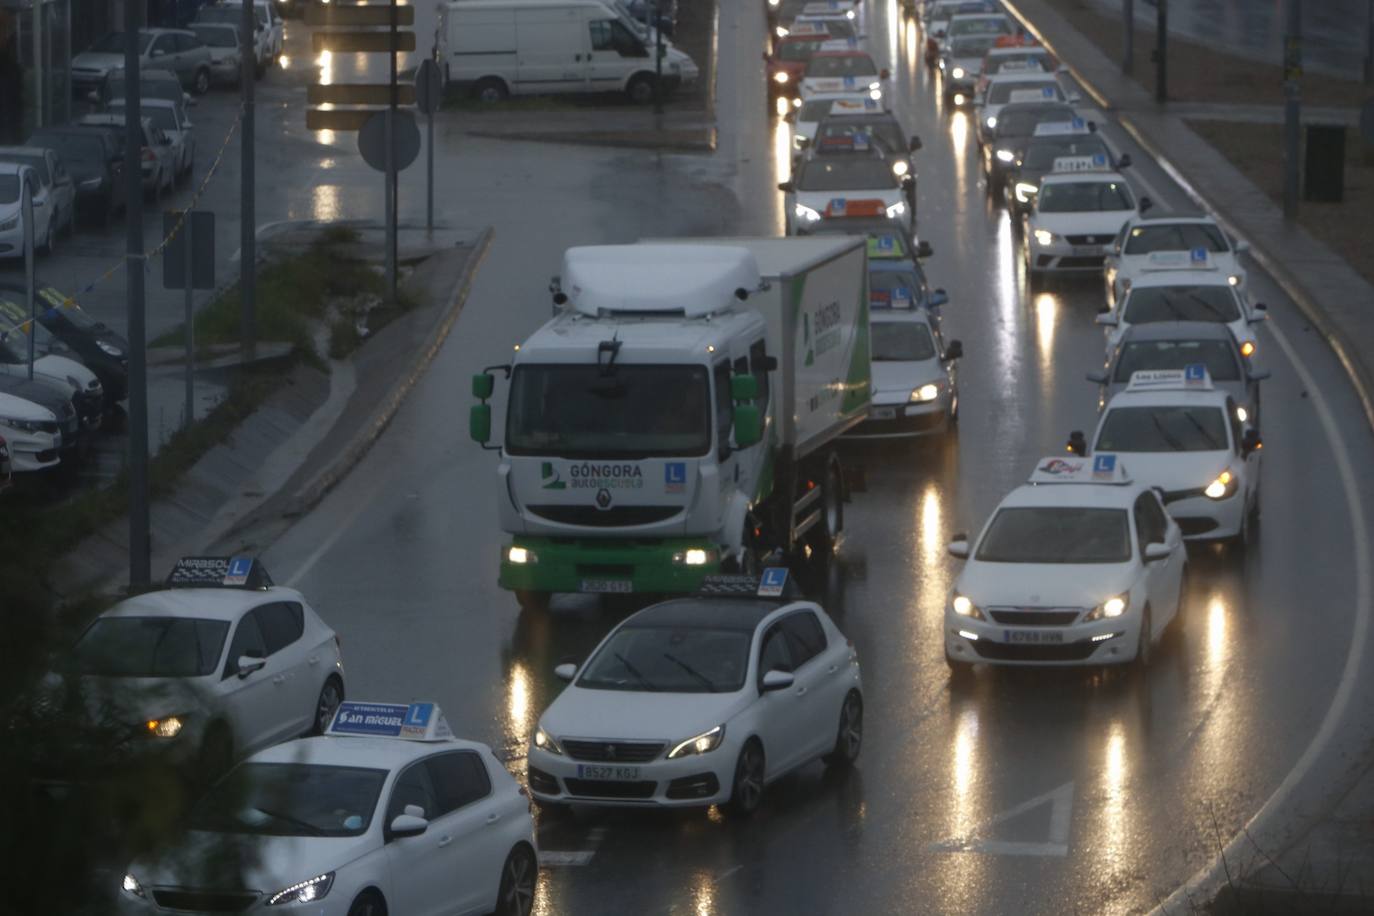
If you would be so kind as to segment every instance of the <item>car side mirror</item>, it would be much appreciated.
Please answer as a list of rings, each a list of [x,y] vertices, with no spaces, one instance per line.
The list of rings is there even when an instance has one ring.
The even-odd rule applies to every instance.
[[[1250,250],[1250,244],[1244,240],[1233,240],[1233,247],[1235,254],[1244,253]]]
[[[240,655],[236,662],[236,672],[238,677],[242,679],[247,677],[251,674],[265,667],[266,662],[265,658],[254,657],[245,655]]]
[[[1159,542],[1154,542],[1146,545],[1144,552],[1144,562],[1148,564],[1168,559],[1172,555],[1172,550],[1167,544]]]
[[[799,136],[796,141],[796,144],[799,150],[805,150],[810,148],[812,142],[810,137]]]
[[[933,256],[933,249],[928,241],[920,241],[916,248],[916,257],[921,259],[928,258]]]
[[[1117,317],[1110,312],[1103,311],[1097,314],[1094,319],[1095,323],[1105,326],[1113,327],[1117,326],[1119,322]]]
[[[914,153],[922,149],[924,144],[918,135],[912,135],[909,141],[909,151]]]
[[[1082,97],[1080,93],[1074,92],[1069,92],[1065,94],[1066,101],[1072,104],[1076,104],[1082,101]]]
[[[1248,456],[1254,452],[1262,449],[1263,445],[1259,431],[1252,427],[1246,429],[1242,436],[1241,449],[1243,455]]]
[[[1066,450],[1070,453],[1077,455],[1081,457],[1086,455],[1087,451],[1087,444],[1083,431],[1072,431],[1066,445]]]
[[[1143,196],[1139,199],[1138,206],[1139,212],[1143,214],[1153,207],[1153,201],[1147,196]]]
[[[928,308],[937,308],[948,303],[949,299],[947,292],[942,288],[938,288],[931,292],[927,301]]]
[[[1260,302],[1256,302],[1252,308],[1252,314],[1250,318],[1250,322],[1255,322],[1267,320],[1267,304]]]
[[[577,668],[576,664],[570,662],[557,665],[554,669],[555,676],[564,681],[570,682],[575,676]]]
[[[785,193],[789,193],[793,191],[794,187],[793,182],[789,181],[779,182],[777,186],[779,190]]]
[[[1124,154],[1117,160],[1117,169],[1129,168],[1132,164],[1132,160],[1130,154]]]
[[[157,58],[163,56],[164,54],[163,50],[154,48],[150,53],[150,58]]]
[[[960,559],[967,559],[970,553],[970,546],[966,535],[958,534],[949,543],[947,547],[947,552],[953,557]]]
[[[407,814],[401,814],[394,817],[389,826],[389,832],[392,837],[404,837],[417,836],[426,832],[429,822],[423,817]]]
[[[955,339],[949,342],[945,349],[943,360],[949,362],[959,359],[963,357],[963,349],[961,340]]]
[[[1086,373],[1085,377],[1089,382],[1101,385],[1105,385],[1107,382],[1107,376],[1105,372],[1091,371]]]
[[[770,692],[787,689],[794,684],[795,679],[793,674],[777,669],[773,669],[764,674],[761,683],[762,692]]]
[[[199,104],[196,98],[186,93],[183,93],[183,104],[188,107],[195,107]]]
[[[905,191],[909,192],[915,189],[915,179],[910,175],[902,176],[901,183],[901,188]]]

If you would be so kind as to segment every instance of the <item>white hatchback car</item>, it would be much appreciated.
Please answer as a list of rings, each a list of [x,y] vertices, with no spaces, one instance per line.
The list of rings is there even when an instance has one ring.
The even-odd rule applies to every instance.
[[[1153,268],[1138,273],[1116,309],[1100,312],[1094,320],[1104,328],[1108,356],[1130,326],[1150,323],[1176,321],[1197,321],[1224,324],[1231,330],[1243,357],[1253,358],[1258,350],[1256,325],[1267,319],[1267,307],[1262,303],[1248,304],[1244,295],[1230,282],[1227,274],[1213,268],[1209,259],[1199,258],[1191,264],[1182,262],[1176,252],[1157,252],[1149,257],[1155,261]],[[1183,259],[1192,258],[1191,254],[1183,253]]]
[[[1104,264],[1104,275],[1108,307],[1113,308],[1141,273],[1166,269],[1169,264],[1186,267],[1204,264],[1226,276],[1228,283],[1242,292],[1246,289],[1247,273],[1237,256],[1248,249],[1248,243],[1232,240],[1212,218],[1206,215],[1178,216],[1141,214],[1128,220],[1107,253]]]
[[[1124,391],[1110,398],[1089,446],[1080,432],[1070,436],[1070,449],[1081,454],[1111,453],[1125,455],[1135,477],[1159,490],[1169,511],[1189,540],[1229,540],[1244,549],[1252,540],[1259,510],[1260,434],[1241,419],[1240,405],[1227,392],[1215,389],[1204,365],[1196,364],[1181,370],[1136,371]]]
[[[949,545],[951,555],[969,561],[953,586],[943,617],[945,657],[954,674],[962,675],[976,662],[1010,665],[1100,666],[1134,662],[1141,667],[1147,666],[1153,646],[1180,611],[1185,592],[1186,554],[1179,526],[1167,515],[1155,491],[1133,478],[1117,455],[1102,453],[1091,458],[1050,456],[1039,461],[1029,480],[1002,500],[973,546],[959,535]]]
[[[1070,170],[1052,172],[1041,179],[1039,191],[1024,218],[1023,238],[1027,279],[1033,289],[1041,277],[1050,274],[1101,274],[1106,251],[1126,220],[1136,213],[1138,204],[1134,193],[1124,177],[1113,171],[1087,171]]]
[[[534,903],[538,866],[529,798],[487,745],[455,738],[434,703],[395,704],[343,702],[326,735],[281,744],[252,756],[215,785],[191,812],[184,847],[141,858],[130,865],[120,884],[121,913],[175,912],[308,913],[317,916],[487,914],[529,916]],[[227,866],[212,875],[206,862]],[[187,848],[208,853],[203,856],[185,856]]]
[[[893,168],[894,159],[863,133],[848,137],[848,147],[829,147],[812,152],[797,170],[793,178],[777,185],[783,193],[786,230],[788,235],[807,234],[819,227],[823,220],[845,218],[884,218],[900,224],[908,235],[914,234],[915,178],[909,173],[898,175]]]
[[[24,258],[25,254],[25,229],[23,213],[23,197],[26,184],[33,203],[33,227],[32,239],[35,252],[52,253],[60,224],[54,218],[53,209],[43,194],[37,171],[29,165],[0,161],[0,259]]]
[[[193,767],[203,778],[226,770],[233,760],[287,739],[324,730],[345,694],[339,639],[296,590],[274,586],[263,567],[251,557],[194,557],[181,559],[168,577],[167,588],[126,599],[93,620],[72,648],[66,672],[81,678],[88,703],[103,703],[144,736],[147,751]]]
[[[689,807],[728,803],[733,812],[747,816],[759,806],[765,785],[818,758],[833,766],[849,766],[857,759],[862,742],[863,702],[858,657],[853,647],[818,604],[755,595],[778,595],[786,579],[785,569],[765,569],[762,581],[747,577],[708,577],[700,597],[663,602],[634,614],[613,629],[581,667],[562,665],[555,672],[571,682],[541,717],[527,757],[529,790],[540,805],[584,804],[641,807]]]

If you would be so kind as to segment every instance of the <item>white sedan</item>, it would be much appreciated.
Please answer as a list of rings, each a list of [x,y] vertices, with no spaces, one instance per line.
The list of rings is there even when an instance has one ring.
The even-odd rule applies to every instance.
[[[234,759],[299,735],[323,732],[345,694],[339,639],[296,590],[274,586],[264,568],[251,557],[193,557],[180,560],[168,579],[167,588],[126,599],[95,619],[72,647],[66,670],[82,679],[88,699],[106,701],[108,711],[142,735],[143,750],[194,768],[199,777],[209,778],[225,771]]]
[[[1045,176],[1031,208],[1024,218],[1025,265],[1028,281],[1033,288],[1041,277],[1049,274],[1102,273],[1106,249],[1119,232],[1123,223],[1137,212],[1137,200],[1127,181],[1115,171],[1054,171]]]
[[[1248,243],[1232,240],[1211,217],[1204,215],[1180,216],[1140,214],[1127,221],[1106,256],[1104,270],[1108,307],[1113,308],[1137,278],[1144,273],[1165,268],[1169,264],[1186,267],[1204,264],[1225,276],[1229,284],[1244,292],[1248,275],[1237,256],[1248,249]]]
[[[528,916],[533,907],[538,867],[529,799],[487,745],[454,738],[435,703],[394,704],[349,702],[342,704],[326,735],[279,744],[244,761],[194,806],[181,846],[135,860],[121,879],[121,913],[171,912],[308,913],[317,916],[377,916],[384,913],[427,916],[497,913],[501,916]]]
[[[871,308],[871,350],[873,397],[868,419],[855,428],[849,437],[883,439],[950,434],[957,420],[958,398],[956,363],[963,356],[962,343],[956,339],[944,344],[938,323],[926,309],[915,306],[916,290],[902,285],[887,289],[889,308]],[[870,284],[883,274],[870,272]]]
[[[639,611],[614,628],[582,666],[562,665],[555,671],[571,683],[542,715],[528,752],[528,782],[535,800],[546,807],[577,803],[612,806],[683,807],[728,804],[733,813],[749,815],[759,806],[765,785],[818,758],[833,766],[851,766],[860,754],[864,705],[857,652],[822,609],[812,602],[754,598],[750,589],[741,597],[725,595],[668,601]],[[709,577],[703,591],[722,581],[741,577]],[[782,570],[767,569],[765,580]]]
[[[785,195],[784,208],[788,235],[807,234],[816,229],[823,220],[865,217],[884,218],[898,222],[909,234],[914,233],[914,179],[909,173],[899,176],[894,172],[891,158],[864,137],[855,136],[849,149],[816,151],[800,165],[793,179],[778,185]]]
[[[1051,456],[1040,460],[1028,481],[1003,499],[973,545],[957,535],[948,548],[953,556],[969,561],[954,583],[944,614],[945,657],[954,675],[964,675],[975,661],[1003,665],[1106,666],[1133,662],[1143,668],[1148,664],[1154,645],[1179,612],[1185,594],[1186,554],[1180,528],[1166,513],[1156,493],[1132,476],[1116,454],[1099,453],[1091,458]]]
[[[1130,326],[1150,323],[1176,321],[1198,321],[1223,324],[1229,328],[1243,356],[1253,359],[1258,348],[1255,326],[1267,319],[1267,308],[1262,302],[1250,306],[1226,274],[1208,267],[1210,262],[1204,259],[1197,262],[1196,266],[1166,261],[1157,269],[1143,272],[1133,281],[1116,309],[1099,313],[1094,320],[1104,328],[1108,356]],[[1151,258],[1171,258],[1175,253],[1155,253]]]

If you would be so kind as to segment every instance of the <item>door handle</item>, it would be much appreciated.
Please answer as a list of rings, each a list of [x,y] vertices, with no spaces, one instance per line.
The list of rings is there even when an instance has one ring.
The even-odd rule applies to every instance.
[[[807,692],[807,688],[803,686],[796,690],[796,696],[804,696]]]
[[[317,665],[320,659],[318,655],[313,655],[308,658],[308,664],[313,665]]]
[[[438,847],[443,848],[449,845],[452,841],[452,836],[444,836],[439,840]]]
[[[492,825],[501,819],[501,813],[492,813],[487,816],[485,823],[487,825]]]
[[[831,674],[838,672],[839,666],[837,665],[831,665],[826,671]]]

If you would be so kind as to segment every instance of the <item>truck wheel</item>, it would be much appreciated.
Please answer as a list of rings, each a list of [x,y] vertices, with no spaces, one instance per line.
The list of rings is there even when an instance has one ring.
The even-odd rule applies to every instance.
[[[549,609],[551,594],[546,592],[527,590],[514,590],[515,597],[522,611],[526,611],[544,613]]]
[[[841,485],[841,477],[838,463],[832,460],[827,468],[822,486],[822,515],[820,523],[812,529],[816,536],[812,539],[813,554],[823,562],[828,561],[838,547],[843,527],[843,495]]]

